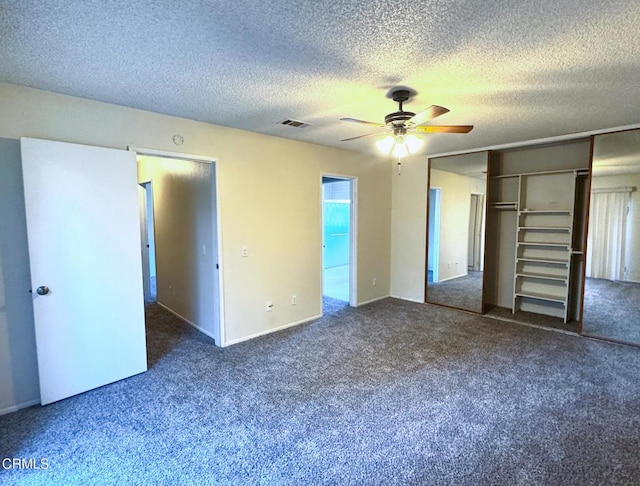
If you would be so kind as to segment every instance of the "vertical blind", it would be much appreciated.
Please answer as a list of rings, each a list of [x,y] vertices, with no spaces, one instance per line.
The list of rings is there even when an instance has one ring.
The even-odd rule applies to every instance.
[[[628,205],[633,187],[620,187],[620,188],[600,189],[592,191],[589,219],[589,231],[587,243],[586,277],[614,280],[624,280],[624,259]]]

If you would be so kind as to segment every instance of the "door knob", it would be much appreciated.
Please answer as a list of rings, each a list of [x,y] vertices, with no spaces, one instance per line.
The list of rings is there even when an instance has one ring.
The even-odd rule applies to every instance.
[[[38,295],[45,295],[49,293],[49,288],[46,286],[39,286],[36,291]]]

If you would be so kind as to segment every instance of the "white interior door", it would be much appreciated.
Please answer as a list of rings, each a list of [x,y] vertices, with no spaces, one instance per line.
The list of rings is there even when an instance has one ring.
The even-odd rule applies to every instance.
[[[147,365],[144,319],[141,243],[137,186],[137,163],[133,152],[27,138],[21,140],[26,212],[41,399],[43,405],[146,371]],[[47,286],[49,292],[42,296],[35,290]]]

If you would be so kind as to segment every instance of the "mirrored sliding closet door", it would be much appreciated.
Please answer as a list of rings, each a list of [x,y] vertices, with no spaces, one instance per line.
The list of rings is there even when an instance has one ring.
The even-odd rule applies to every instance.
[[[427,257],[426,302],[482,313],[482,294],[483,284],[486,199],[486,175],[488,159],[488,152],[482,152],[457,156],[433,158],[429,162],[429,168]]]
[[[582,333],[622,342],[640,344],[640,192],[640,129],[595,136],[594,143],[586,263],[586,273]]]

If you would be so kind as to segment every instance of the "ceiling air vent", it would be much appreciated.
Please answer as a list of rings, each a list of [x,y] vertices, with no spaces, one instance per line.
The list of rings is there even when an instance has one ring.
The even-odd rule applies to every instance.
[[[301,121],[289,119],[286,119],[278,124],[290,126],[296,128],[301,128],[309,126],[309,124]]]

